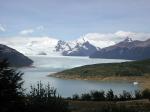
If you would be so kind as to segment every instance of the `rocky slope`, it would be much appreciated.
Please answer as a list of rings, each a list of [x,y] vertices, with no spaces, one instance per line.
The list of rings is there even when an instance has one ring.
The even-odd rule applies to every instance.
[[[33,62],[33,61],[19,52],[5,45],[0,44],[0,60],[2,60],[7,59],[10,65],[10,66],[21,67],[26,66],[30,66]]]
[[[68,56],[88,56],[92,54],[93,53],[98,50],[98,48],[91,44],[87,41],[81,42],[83,43],[78,42],[74,43],[69,43],[62,41],[58,41],[58,44],[56,46],[56,50],[57,52],[61,52],[63,54],[61,55]]]
[[[125,40],[119,43],[109,47],[104,48],[99,51],[97,51],[91,55],[89,56],[92,58],[104,58],[119,59],[123,59],[136,60],[140,60],[148,58],[150,58],[150,39],[149,39],[145,41],[140,41],[136,40],[134,41],[130,38],[126,38]]]

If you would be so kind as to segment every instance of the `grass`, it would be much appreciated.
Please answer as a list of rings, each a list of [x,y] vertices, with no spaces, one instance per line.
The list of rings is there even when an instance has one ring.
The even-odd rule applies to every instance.
[[[69,101],[69,107],[71,111],[72,112],[149,112],[150,110],[150,103],[149,101],[145,99],[146,100],[142,100],[128,101],[121,101],[117,102],[109,101],[100,101],[102,102],[96,101]]]

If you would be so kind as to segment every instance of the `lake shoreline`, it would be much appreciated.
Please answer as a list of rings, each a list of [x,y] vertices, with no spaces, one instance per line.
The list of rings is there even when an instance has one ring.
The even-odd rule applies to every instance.
[[[142,89],[146,89],[146,88],[150,89],[150,59],[147,59],[143,60],[129,62],[115,63],[104,63],[88,65],[83,66],[79,67],[74,67],[76,68],[69,69],[52,74],[52,76],[59,78],[69,79],[80,80],[87,80],[112,81],[124,81],[133,83],[135,85],[140,85],[138,86]]]
[[[80,77],[77,75],[66,75],[58,73],[59,74],[55,73],[53,74],[48,75],[49,77],[53,77],[69,80],[69,79],[78,80],[86,80],[101,81],[126,81],[131,83],[138,82],[139,87],[143,90],[144,89],[148,89],[146,88],[150,89],[150,77],[149,75],[141,76],[104,76],[94,77],[96,76],[92,77],[88,77],[90,76],[84,77]]]

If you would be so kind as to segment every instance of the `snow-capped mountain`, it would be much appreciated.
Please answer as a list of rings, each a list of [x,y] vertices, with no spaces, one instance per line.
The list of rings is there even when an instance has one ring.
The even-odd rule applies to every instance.
[[[112,45],[116,44],[115,43],[110,41],[99,41],[91,39],[87,37],[84,38],[82,37],[76,40],[71,41],[67,41],[59,40],[54,38],[46,37],[20,37],[22,38],[17,37],[14,37],[10,38],[5,38],[2,40],[0,40],[0,43],[8,46],[13,48],[26,55],[43,55],[58,56],[62,55],[67,56],[88,56],[92,53],[100,49],[101,48]]]
[[[56,46],[56,51],[58,51],[62,53],[62,55],[67,56],[88,56],[99,49],[99,48],[91,44],[90,43],[90,42],[83,40],[85,41],[79,42],[81,41],[74,41],[70,42],[58,41],[58,44]]]
[[[135,60],[139,60],[143,59],[150,58],[150,39],[143,41],[136,40],[134,41],[130,38],[127,37],[125,40],[118,43],[112,46],[107,47],[102,49],[99,51],[97,51],[91,55],[89,56],[92,58],[102,58],[117,59],[124,59]]]
[[[76,43],[63,41],[61,40],[60,39],[57,43],[57,45],[55,47],[55,51],[58,52],[71,51],[73,51],[71,50],[75,47]]]
[[[75,40],[77,41],[65,41],[59,40],[57,43],[56,47],[55,45],[55,50],[53,51],[58,52],[61,54],[65,56],[90,56],[88,55],[94,52],[99,49],[99,48],[91,44],[87,41],[82,41],[82,42]]]
[[[68,41],[61,40],[50,37],[29,37],[25,36],[17,37],[0,37],[0,44],[3,44],[15,49],[20,52],[26,55],[42,55],[57,56],[62,55],[73,56],[71,55],[80,56],[86,56],[90,54],[92,52],[96,50],[98,51],[101,49],[111,46],[116,45],[127,46],[132,48],[135,45],[140,41],[144,41],[150,38],[150,33],[143,33],[119,31],[116,32],[112,33],[88,33],[84,35],[79,38],[74,40]],[[146,43],[144,44],[143,44],[140,46],[147,45],[147,43]],[[128,37],[132,37],[132,39],[130,38],[125,38]],[[122,42],[123,40],[123,44]]]

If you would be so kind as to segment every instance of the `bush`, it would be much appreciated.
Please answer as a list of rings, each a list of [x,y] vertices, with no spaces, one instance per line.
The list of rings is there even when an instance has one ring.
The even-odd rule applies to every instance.
[[[146,98],[150,100],[150,89],[145,89],[144,91],[143,89],[142,96],[144,98]]]
[[[141,99],[142,97],[142,95],[141,91],[137,90],[135,92],[135,99]]]
[[[105,92],[103,91],[91,91],[91,96],[93,100],[98,101],[104,101],[105,99]]]
[[[84,93],[86,94],[82,94],[81,97],[82,100],[87,100],[85,101],[91,100],[91,95],[88,93]]]
[[[48,85],[44,87],[42,83],[40,82],[36,85],[38,86],[31,86],[31,90],[29,94],[27,94],[27,111],[32,112],[32,111],[41,112],[50,112],[48,111],[57,112],[67,112],[68,110],[68,103],[62,99],[59,95],[56,95],[56,89],[55,89],[48,84]]]
[[[79,100],[79,95],[78,94],[74,94],[72,97],[73,100]]]
[[[106,96],[106,99],[109,101],[113,101],[114,99],[114,94],[112,90],[111,89],[107,92]]]

